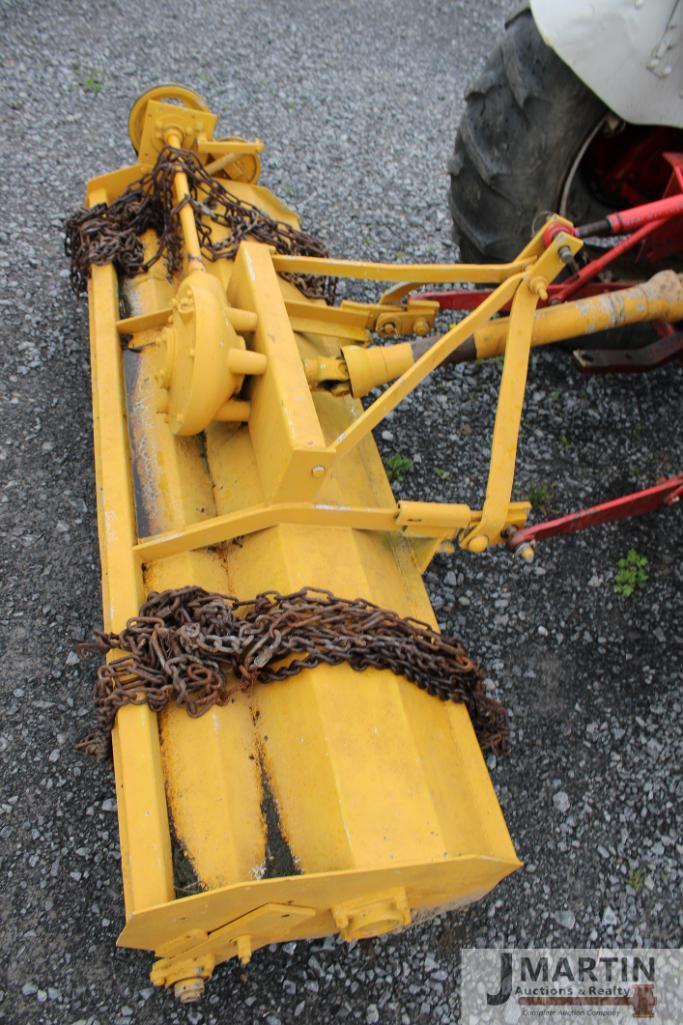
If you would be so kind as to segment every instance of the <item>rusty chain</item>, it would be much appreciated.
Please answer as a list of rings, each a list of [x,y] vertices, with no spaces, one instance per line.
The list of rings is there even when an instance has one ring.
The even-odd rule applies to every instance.
[[[123,276],[134,276],[149,270],[163,255],[170,277],[182,267],[183,255],[180,211],[188,202],[192,207],[202,252],[208,260],[234,259],[241,242],[248,239],[272,245],[279,254],[329,257],[327,249],[318,239],[271,217],[254,205],[233,195],[222,183],[208,174],[196,153],[164,145],[152,170],[130,184],[117,200],[77,210],[65,224],[65,251],[71,262],[71,282],[77,292],[86,292],[90,266],[112,263]],[[322,276],[284,274],[308,297],[333,299],[333,281]],[[173,196],[174,177],[179,170],[187,176],[190,194],[176,205]],[[141,235],[150,228],[158,234],[158,246],[153,255],[145,261]],[[212,238],[213,224],[228,229],[225,237]]]
[[[437,632],[419,620],[403,618],[364,599],[345,600],[326,590],[306,588],[286,596],[270,590],[246,601],[190,586],[151,593],[137,616],[131,618],[119,633],[96,631],[94,640],[78,645],[79,654],[93,653],[103,656],[116,648],[125,654],[99,666],[95,688],[96,719],[94,732],[76,746],[102,759],[110,752],[110,737],[118,709],[127,704],[146,704],[156,712],[174,702],[196,718],[215,705],[225,705],[234,693],[260,683],[279,682],[323,663],[334,665],[346,663],[359,672],[369,667],[391,670],[437,698],[466,704],[482,749],[500,753],[507,751],[508,721],[503,705],[486,693],[482,670],[470,659],[459,640]]]

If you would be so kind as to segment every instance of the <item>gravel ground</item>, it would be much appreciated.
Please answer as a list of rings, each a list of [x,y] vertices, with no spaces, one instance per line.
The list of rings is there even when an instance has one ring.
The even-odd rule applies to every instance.
[[[61,220],[80,200],[85,179],[131,160],[126,133],[127,109],[144,87],[173,79],[200,89],[223,116],[224,133],[258,134],[268,143],[263,177],[341,257],[452,259],[444,168],[467,85],[487,53],[510,5],[446,0],[347,2],[241,0],[229,5],[169,0],[155,12],[127,0],[2,4],[3,108],[11,113],[2,136],[2,407],[2,683],[0,831],[2,850],[0,1018],[9,1022],[108,1025],[247,1022],[459,1022],[459,950],[469,945],[680,946],[682,936],[680,815],[683,786],[672,769],[681,756],[681,515],[675,510],[548,544],[530,568],[501,553],[436,559],[426,577],[442,626],[463,636],[512,713],[514,754],[490,769],[524,868],[467,913],[446,915],[397,937],[346,946],[333,940],[262,950],[246,972],[232,964],[218,970],[202,1006],[184,1011],[148,983],[149,956],[114,948],[123,917],[112,777],[71,750],[90,717],[88,680],[75,663],[71,645],[100,622],[85,308],[70,294],[61,245]],[[679,369],[639,377],[585,379],[576,374],[561,353],[534,358],[521,445],[518,495],[533,493],[543,510],[567,510],[681,469]],[[478,502],[486,476],[487,443],[500,367],[447,368],[383,426],[383,453],[409,456],[414,465],[397,488],[403,496]],[[616,563],[631,547],[647,557],[649,580],[630,600],[614,594]]]

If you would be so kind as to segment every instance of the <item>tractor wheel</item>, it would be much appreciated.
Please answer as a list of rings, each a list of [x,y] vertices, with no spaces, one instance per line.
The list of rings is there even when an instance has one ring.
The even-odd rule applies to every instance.
[[[539,214],[558,211],[577,223],[592,219],[591,198],[582,182],[574,180],[568,196],[566,184],[587,146],[606,121],[607,108],[542,40],[529,10],[524,10],[508,23],[507,29],[466,98],[466,107],[449,164],[450,178],[450,206],[456,239],[464,262],[491,262],[512,260],[530,238]]]

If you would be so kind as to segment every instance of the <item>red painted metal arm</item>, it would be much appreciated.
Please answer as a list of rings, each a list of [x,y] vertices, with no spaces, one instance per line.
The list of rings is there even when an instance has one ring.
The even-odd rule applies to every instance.
[[[515,532],[508,540],[508,547],[515,549],[525,543],[545,539],[563,534],[570,534],[606,523],[620,520],[653,511],[664,505],[671,505],[683,496],[683,473],[652,487],[552,520],[530,525]]]
[[[422,300],[437,301],[442,309],[469,310],[476,309],[481,303],[492,294],[492,289],[460,289],[431,290],[416,292],[412,297]],[[611,282],[599,281],[587,281],[580,290],[580,297],[584,298],[632,287],[634,281],[616,280]],[[565,284],[552,284],[548,285],[549,301],[539,301],[538,307],[542,308],[555,301],[562,300],[564,296]],[[506,304],[501,311],[509,311],[509,304]]]
[[[596,226],[602,224],[608,225],[608,230],[613,234],[621,234],[634,231],[661,219],[666,220],[683,214],[683,194],[678,193],[652,202],[607,215],[604,222],[596,222]],[[576,230],[579,237],[585,237],[591,234],[592,224]]]

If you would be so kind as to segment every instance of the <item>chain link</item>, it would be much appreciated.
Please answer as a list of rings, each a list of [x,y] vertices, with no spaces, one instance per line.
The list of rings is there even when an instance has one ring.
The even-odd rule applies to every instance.
[[[271,217],[254,205],[233,195],[221,182],[207,174],[198,156],[186,150],[164,145],[153,169],[129,185],[122,195],[111,203],[78,209],[65,224],[65,251],[71,262],[71,282],[77,292],[86,292],[90,266],[112,263],[123,276],[134,276],[150,269],[161,257],[165,257],[169,278],[182,267],[183,253],[180,211],[188,202],[193,210],[202,253],[210,261],[235,258],[240,244],[246,238],[273,246],[279,254],[329,257],[329,251],[318,239]],[[290,280],[308,297],[334,299],[333,280],[311,275],[282,275]],[[177,204],[173,202],[173,185],[176,172],[185,172],[190,194]],[[159,239],[156,252],[146,261],[140,235],[153,228]],[[212,224],[228,229],[227,237],[212,240]]]
[[[95,691],[96,719],[94,732],[76,746],[102,759],[110,752],[110,737],[118,709],[127,704],[146,704],[156,712],[174,702],[196,718],[215,705],[224,706],[237,691],[250,689],[254,684],[281,681],[321,664],[335,665],[346,663],[359,672],[369,667],[391,670],[437,698],[466,704],[482,749],[504,754],[507,749],[508,723],[504,706],[486,693],[482,671],[469,657],[459,640],[437,632],[421,621],[400,616],[363,599],[345,600],[326,590],[307,588],[285,596],[268,590],[247,601],[190,586],[151,593],[137,617],[132,617],[120,633],[96,631],[94,640],[78,645],[79,654],[94,653],[103,656],[116,648],[126,653],[98,667]]]

